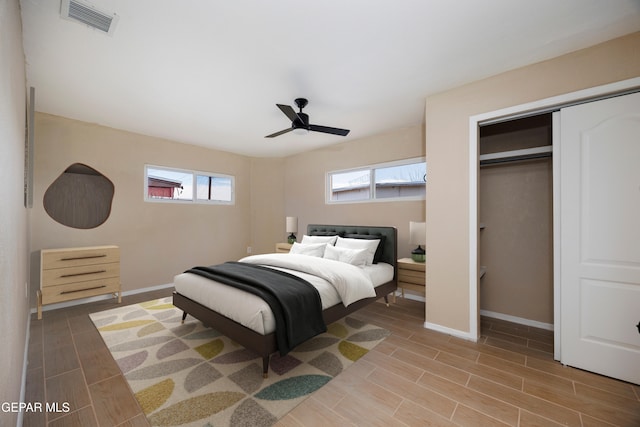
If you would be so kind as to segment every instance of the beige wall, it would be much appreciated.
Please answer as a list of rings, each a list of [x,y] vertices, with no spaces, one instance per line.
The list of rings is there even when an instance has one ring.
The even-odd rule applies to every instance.
[[[430,324],[464,333],[475,333],[470,331],[469,246],[469,117],[475,115],[530,102],[587,88],[640,76],[640,32],[550,60],[515,70],[441,93],[428,96],[425,103],[426,154],[429,173],[426,204],[429,214],[427,218],[427,278],[426,321]]]
[[[349,224],[393,225],[398,227],[400,238],[399,252],[403,256],[408,256],[412,248],[408,245],[408,222],[424,219],[424,202],[361,203],[335,206],[324,204],[324,180],[326,171],[360,166],[424,155],[424,136],[421,125],[286,158],[251,158],[150,137],[42,113],[36,114],[36,133],[35,180],[31,246],[32,257],[31,292],[33,296],[39,285],[38,251],[44,248],[115,244],[121,247],[121,271],[123,292],[171,283],[174,275],[196,264],[209,265],[246,256],[248,246],[255,253],[273,252],[275,243],[285,241],[285,216],[298,216],[300,231],[310,222]],[[89,230],[74,229],[60,224],[49,217],[42,204],[43,195],[50,184],[72,163],[83,163],[99,171],[114,183],[115,193],[110,217],[103,225]],[[232,206],[150,203],[143,200],[144,164],[231,174],[236,177],[236,205]]]
[[[28,212],[24,205],[23,192],[24,181],[25,119],[26,99],[24,54],[22,44],[22,32],[18,0],[0,0],[0,89],[0,181],[2,185],[2,201],[0,205],[0,287],[2,294],[0,298],[0,326],[2,330],[2,349],[0,353],[0,402],[16,402],[20,400],[21,383],[25,357],[25,340],[29,315],[29,307],[25,287],[28,280]],[[0,413],[0,425],[16,425],[18,413]]]
[[[136,134],[50,115],[38,113],[36,117],[35,169],[34,204],[32,211],[32,234],[31,243],[32,259],[37,259],[39,250],[44,248],[115,244],[121,247],[121,273],[123,292],[171,283],[175,274],[195,265],[207,265],[240,258],[251,243],[250,226],[251,160],[246,157]],[[113,182],[115,191],[111,214],[105,223],[97,228],[85,230],[71,228],[57,223],[45,212],[42,202],[47,187],[72,163],[83,163],[99,171]],[[143,201],[144,168],[145,164],[235,175],[236,182],[236,203],[232,206],[215,205],[152,203]],[[33,295],[39,284],[38,265],[33,263],[31,285]]]
[[[285,241],[286,237],[285,228],[285,216],[290,215],[285,212],[286,206],[285,202],[284,179],[286,164],[285,159],[278,158],[252,159],[251,207],[251,215],[252,253],[269,253],[275,251],[275,243]]]
[[[384,226],[395,226],[398,230],[398,252],[401,257],[409,256],[413,247],[408,243],[409,221],[425,221],[425,204],[420,201],[335,204],[325,204],[325,181],[327,172],[364,166],[391,161],[424,156],[424,135],[422,125],[393,131],[383,134],[343,143],[286,158],[284,183],[286,206],[286,215],[298,217],[298,237],[301,237],[308,224],[354,224]]]

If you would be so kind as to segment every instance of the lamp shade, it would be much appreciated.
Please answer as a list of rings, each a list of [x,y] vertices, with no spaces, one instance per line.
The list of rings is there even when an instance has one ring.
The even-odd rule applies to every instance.
[[[410,234],[409,239],[411,244],[424,245],[426,240],[426,222],[413,222],[413,221],[409,223],[410,229]]]
[[[297,231],[298,220],[297,217],[286,217],[286,232],[289,233],[296,233]]]

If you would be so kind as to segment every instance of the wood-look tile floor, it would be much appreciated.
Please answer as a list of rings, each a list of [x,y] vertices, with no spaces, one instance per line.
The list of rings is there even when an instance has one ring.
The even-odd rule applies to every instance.
[[[424,304],[399,298],[390,307],[377,303],[359,311],[354,317],[390,330],[392,335],[347,370],[303,402],[277,423],[282,427],[350,425],[379,426],[611,426],[640,427],[640,386],[630,384],[561,365],[552,359],[553,337],[552,332],[492,319],[482,318],[482,338],[474,343],[423,328]],[[67,308],[44,312],[42,320],[32,319],[29,352],[26,400],[32,402],[69,402],[72,411],[65,413],[30,413],[25,415],[24,426],[149,426],[122,375],[88,316],[90,312],[113,308],[113,300]],[[124,297],[122,304],[130,304],[170,295],[171,289]]]

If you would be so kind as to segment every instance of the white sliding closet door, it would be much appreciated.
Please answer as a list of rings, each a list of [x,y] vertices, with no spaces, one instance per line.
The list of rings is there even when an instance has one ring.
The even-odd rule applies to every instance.
[[[638,384],[640,384],[640,92],[562,109],[560,113],[560,163],[561,327],[561,363]]]

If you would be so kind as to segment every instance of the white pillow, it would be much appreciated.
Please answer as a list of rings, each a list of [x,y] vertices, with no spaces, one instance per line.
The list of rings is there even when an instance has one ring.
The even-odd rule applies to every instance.
[[[331,245],[335,245],[336,241],[338,237],[337,235],[331,236],[315,236],[303,235],[302,242],[300,243],[306,244],[325,243]]]
[[[351,264],[360,267],[365,267],[368,254],[365,249],[352,249],[330,246],[332,245],[327,245],[324,254],[324,258],[334,260]]]
[[[326,243],[309,244],[305,244],[294,242],[288,254],[299,254],[312,256],[319,257],[323,257],[325,251]]]
[[[346,238],[338,237],[337,241],[335,245],[337,247],[352,249],[365,249],[367,252],[366,265],[372,265],[375,253],[378,245],[380,241],[379,239],[358,239]]]

